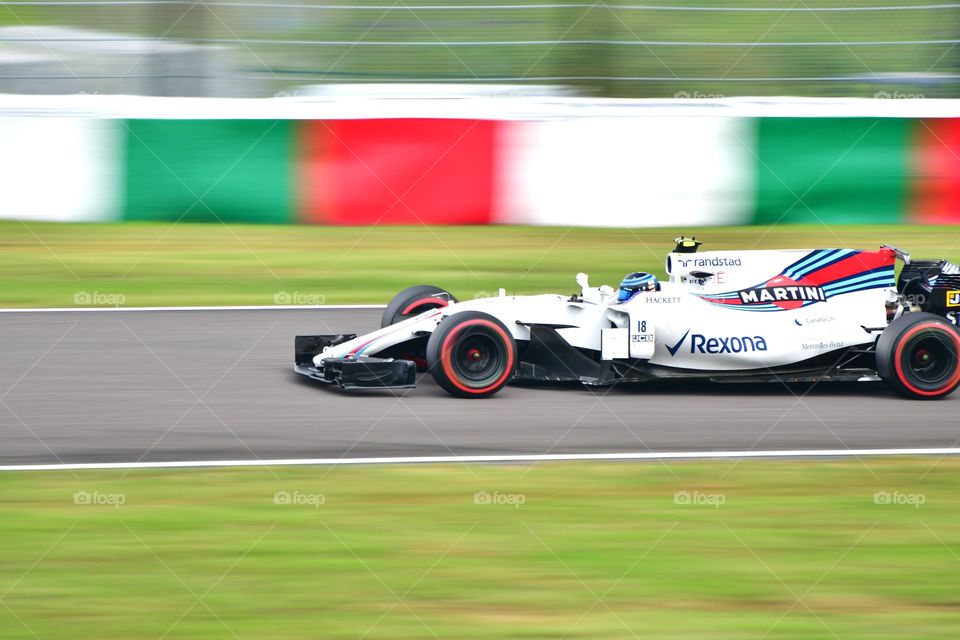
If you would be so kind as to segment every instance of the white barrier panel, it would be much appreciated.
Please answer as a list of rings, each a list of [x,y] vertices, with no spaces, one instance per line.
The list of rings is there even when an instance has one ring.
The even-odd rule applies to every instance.
[[[455,118],[509,120],[541,120],[561,118],[684,117],[729,117],[746,118],[769,117],[872,117],[927,118],[960,117],[960,99],[815,98],[795,97],[732,97],[712,99],[633,99],[550,96],[504,96],[424,97],[424,86],[394,85],[389,100],[368,94],[369,87],[353,88],[356,94],[251,98],[199,98],[99,95],[34,95],[0,94],[0,117],[15,116],[190,119],[268,119],[273,120],[395,118]]]
[[[121,159],[121,121],[90,118],[62,117],[58,118],[0,117],[0,218],[53,221],[96,221],[118,219],[122,190]]]
[[[725,225],[748,224],[753,204],[755,126],[751,120],[721,117],[634,117],[630,118],[583,118],[516,123],[506,129],[505,139],[501,141],[496,222],[564,226],[635,227]]]

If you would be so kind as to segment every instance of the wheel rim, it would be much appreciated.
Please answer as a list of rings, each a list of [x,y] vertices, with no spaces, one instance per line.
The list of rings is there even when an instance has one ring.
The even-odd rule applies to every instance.
[[[955,376],[957,367],[957,355],[954,342],[940,331],[927,331],[916,336],[908,345],[903,354],[905,369],[917,385],[923,388],[932,390],[942,388]]]
[[[482,388],[488,386],[501,377],[506,367],[507,349],[502,340],[483,329],[470,327],[458,336],[451,348],[451,356],[450,361],[455,375],[467,386],[474,388]]]

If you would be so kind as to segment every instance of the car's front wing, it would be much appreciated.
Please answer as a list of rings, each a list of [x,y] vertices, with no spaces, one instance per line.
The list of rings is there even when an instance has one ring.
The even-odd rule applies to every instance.
[[[295,372],[316,381],[335,384],[345,389],[398,389],[416,387],[416,365],[413,361],[362,356],[352,356],[325,358],[320,366],[314,365],[314,358],[322,352],[325,347],[335,345],[352,339],[356,336],[349,334],[333,335],[295,336]]]

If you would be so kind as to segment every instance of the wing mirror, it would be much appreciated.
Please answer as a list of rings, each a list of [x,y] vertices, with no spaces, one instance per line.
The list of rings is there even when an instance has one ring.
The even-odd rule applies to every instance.
[[[588,275],[582,272],[577,274],[576,281],[581,289],[581,297],[582,301],[591,303],[598,304],[605,293],[602,286],[600,289],[594,289],[590,287],[589,282]]]
[[[906,265],[911,265],[911,255],[908,253],[888,244],[885,244],[881,246],[882,251],[884,249],[888,250],[893,251],[897,259],[899,259]]]
[[[576,283],[580,286],[581,290],[581,295],[585,296],[589,287],[589,279],[586,273],[581,272],[576,275]]]

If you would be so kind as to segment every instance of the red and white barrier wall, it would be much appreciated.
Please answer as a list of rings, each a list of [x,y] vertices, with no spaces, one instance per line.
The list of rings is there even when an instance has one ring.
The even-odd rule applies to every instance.
[[[570,226],[637,227],[746,224],[750,207],[753,133],[749,120],[723,117],[661,117],[607,118],[599,117],[516,123],[504,130],[500,138],[500,169],[498,173],[496,218],[498,222]]]
[[[117,218],[121,207],[122,186],[118,180],[122,158],[120,154],[122,131],[114,121],[71,117],[38,118],[34,117],[2,117],[0,121],[0,218],[63,221],[97,221]]]
[[[172,220],[324,224],[477,224],[500,223],[620,227],[695,226],[785,222],[960,222],[960,194],[955,177],[960,165],[960,105],[948,100],[607,101],[578,99],[376,100],[323,102],[293,99],[247,100],[136,98],[100,96],[0,96],[0,217],[52,221]]]
[[[472,119],[380,119],[305,121],[297,124],[300,154],[296,164],[301,202],[299,220],[315,224],[487,224],[497,216],[496,198],[505,159],[502,139],[515,123]]]

